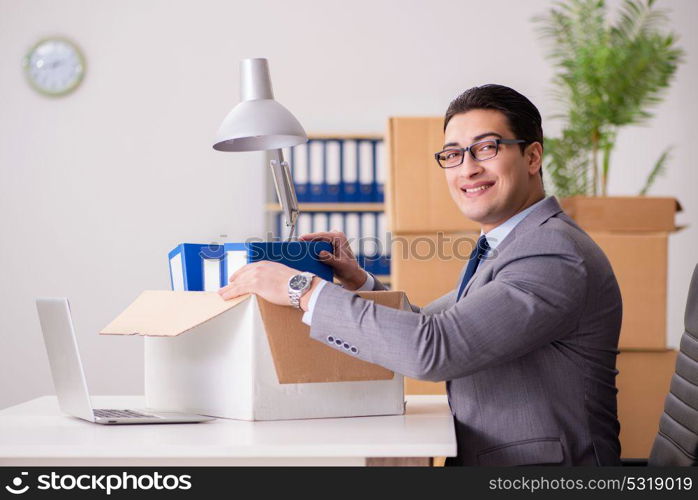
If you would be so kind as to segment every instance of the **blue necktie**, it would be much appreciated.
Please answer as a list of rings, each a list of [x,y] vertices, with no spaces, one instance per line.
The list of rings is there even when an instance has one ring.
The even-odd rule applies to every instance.
[[[462,294],[467,284],[476,271],[479,263],[483,256],[490,248],[485,235],[483,233],[479,238],[475,247],[471,253],[467,267],[458,291],[457,300],[460,300]]]

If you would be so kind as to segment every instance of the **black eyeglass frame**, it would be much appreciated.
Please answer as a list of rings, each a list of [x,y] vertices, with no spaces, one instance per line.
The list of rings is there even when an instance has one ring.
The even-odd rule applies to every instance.
[[[508,139],[496,138],[494,139],[487,139],[480,141],[474,143],[465,148],[448,148],[434,154],[435,159],[440,168],[445,169],[454,168],[462,165],[465,157],[465,152],[468,152],[475,161],[486,161],[495,158],[498,153],[500,144],[516,144],[527,143],[531,141],[519,139]],[[489,158],[481,160],[475,157],[471,148],[486,142],[495,142],[495,152],[493,156]],[[461,162],[456,165],[444,166],[440,163],[439,156],[447,151],[461,151]]]

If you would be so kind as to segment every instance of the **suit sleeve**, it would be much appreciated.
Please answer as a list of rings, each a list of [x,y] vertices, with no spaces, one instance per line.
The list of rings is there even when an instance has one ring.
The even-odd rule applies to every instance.
[[[373,291],[379,291],[388,290],[388,288],[381,282],[376,277],[373,273],[366,272],[373,278],[374,282]]]
[[[518,251],[518,256],[499,269],[489,283],[471,291],[453,306],[431,313],[398,310],[376,304],[335,286],[326,286],[318,297],[310,334],[316,340],[326,342],[328,337],[340,338],[356,347],[355,356],[416,379],[440,381],[462,377],[513,359],[564,336],[576,329],[586,296],[586,271],[584,261],[572,241],[557,237],[547,250],[539,251],[540,244],[520,245],[534,250],[530,252]]]

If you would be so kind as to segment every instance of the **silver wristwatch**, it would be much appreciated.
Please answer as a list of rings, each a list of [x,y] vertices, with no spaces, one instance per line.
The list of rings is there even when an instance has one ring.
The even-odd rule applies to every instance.
[[[310,287],[312,282],[312,278],[316,276],[312,273],[306,272],[302,272],[291,277],[288,282],[288,292],[291,305],[296,308],[300,308],[300,299]]]

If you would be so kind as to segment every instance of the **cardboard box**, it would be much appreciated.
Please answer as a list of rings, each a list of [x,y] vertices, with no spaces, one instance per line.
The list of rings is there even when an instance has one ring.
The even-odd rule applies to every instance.
[[[405,377],[405,394],[412,395],[446,395],[446,386],[445,382],[434,382],[418,380]]]
[[[674,223],[675,213],[683,210],[676,198],[632,196],[601,197],[574,196],[560,200],[561,206],[600,246],[610,261],[619,284],[623,300],[623,320],[619,345],[621,349],[666,349],[667,270],[668,264],[668,237],[670,233],[682,229]]]
[[[671,378],[674,372],[677,352],[673,350],[662,350],[658,351],[622,351],[617,358],[617,367],[619,371],[616,382],[619,390],[617,398],[618,406],[618,417],[621,425],[620,438],[623,458],[647,458],[649,454],[658,430],[659,420],[664,408],[664,402],[669,390]],[[445,382],[435,383],[405,378],[405,394],[445,394]]]
[[[634,196],[600,197],[574,196],[560,200],[560,204],[566,213],[572,217],[583,229],[591,231],[624,232],[654,232],[658,231],[671,232],[681,229],[674,222],[676,212],[682,211],[681,205],[675,198]]]
[[[589,232],[589,236],[596,242],[609,259],[621,291],[623,303],[623,318],[619,343],[620,349],[666,349],[668,233],[623,233]],[[413,304],[423,306],[455,288],[459,275],[466,263],[473,245],[477,240],[479,233],[437,233],[414,235],[393,235],[391,254],[391,282],[394,288],[405,292]]]
[[[226,301],[214,292],[145,291],[100,334],[145,335],[145,393],[147,406],[161,410],[183,411],[225,418],[248,420],[266,420],[399,414],[404,413],[403,377],[384,368],[366,362],[309,337],[309,327],[301,322],[302,311],[272,304],[256,296],[249,295]],[[364,297],[389,307],[409,309],[404,292],[359,292]]]
[[[479,236],[479,232],[411,234],[393,235],[391,247],[391,283],[394,288],[405,292],[411,303],[421,307],[455,289],[461,272],[464,268]]]
[[[443,149],[443,117],[393,117],[388,120],[386,139],[388,150],[388,173],[386,183],[386,208],[389,230],[395,233],[420,233],[440,231],[458,231],[479,230],[479,224],[467,219],[460,211],[450,195],[443,170],[438,165],[434,157],[435,153]]]
[[[620,288],[623,302],[623,317],[619,345],[620,349],[648,349],[653,350],[666,348],[667,294],[668,233],[621,233],[589,232],[590,237],[597,243],[609,259]]]
[[[619,373],[617,377],[618,397],[618,416],[621,426],[620,432],[621,454],[622,458],[649,458],[650,451],[658,430],[660,417],[663,411],[665,399],[669,391],[671,378],[675,370],[677,352],[672,350],[651,351],[622,351],[617,358],[617,366]]]
[[[623,319],[619,343],[620,349],[666,349],[666,343],[667,261],[667,233],[603,233],[589,232],[592,237],[608,257],[620,286],[623,299]],[[417,235],[395,235],[392,250],[391,280],[395,288],[405,292],[413,304],[423,306],[455,288],[459,275],[466,263],[473,244],[480,233],[445,233],[440,235],[432,233]],[[443,393],[441,386],[434,387],[430,382],[406,381],[406,391],[411,394]],[[439,247],[443,249],[439,257],[438,252]]]

